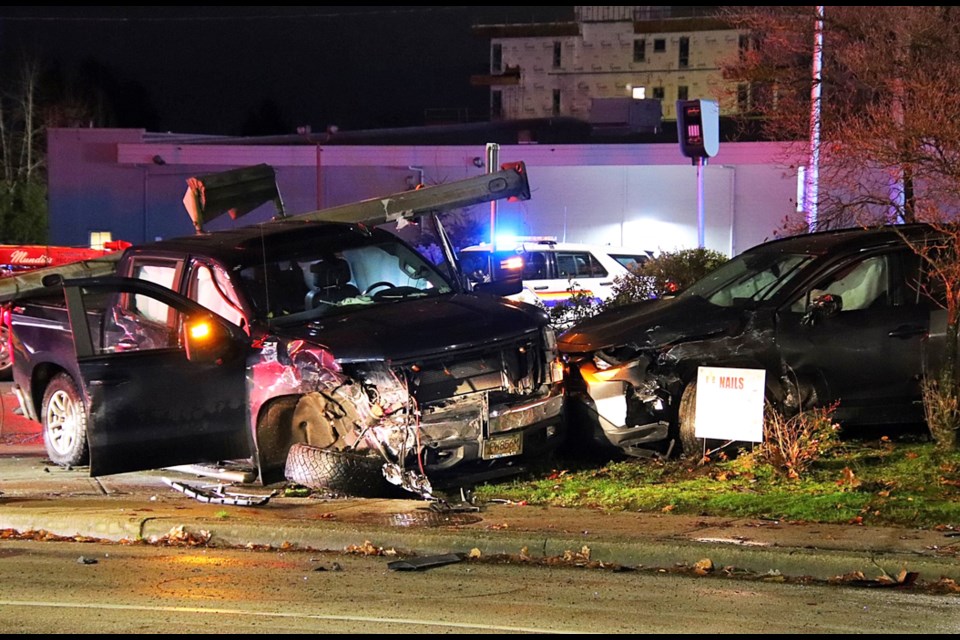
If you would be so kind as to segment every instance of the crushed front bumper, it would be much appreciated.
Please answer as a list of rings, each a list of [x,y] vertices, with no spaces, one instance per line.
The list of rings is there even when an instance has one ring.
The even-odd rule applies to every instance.
[[[568,391],[570,424],[586,427],[594,444],[603,448],[612,446],[630,455],[645,455],[651,445],[667,441],[670,436],[670,424],[667,419],[668,395],[662,391],[656,381],[646,373],[646,360],[641,358],[617,367],[599,370],[593,362],[585,360],[571,366],[571,380]]]

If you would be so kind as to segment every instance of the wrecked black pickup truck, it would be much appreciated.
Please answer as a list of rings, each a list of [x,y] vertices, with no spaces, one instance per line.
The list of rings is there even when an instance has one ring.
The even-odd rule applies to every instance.
[[[287,480],[345,495],[381,495],[397,486],[426,497],[437,483],[460,485],[521,470],[519,462],[541,456],[558,446],[563,440],[562,368],[544,311],[503,297],[519,290],[519,282],[491,283],[471,291],[455,271],[456,263],[434,265],[394,233],[371,223],[424,215],[436,222],[444,208],[506,197],[530,197],[522,163],[481,177],[259,224],[134,246],[124,251],[112,275],[90,278],[47,275],[40,286],[17,291],[10,301],[15,390],[25,415],[42,423],[47,453],[53,462],[66,466],[88,465],[92,476],[208,463],[217,468],[239,468],[263,484]]]

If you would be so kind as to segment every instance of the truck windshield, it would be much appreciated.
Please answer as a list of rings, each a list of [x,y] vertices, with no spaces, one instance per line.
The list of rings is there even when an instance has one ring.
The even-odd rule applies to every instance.
[[[715,305],[726,307],[769,300],[796,276],[815,256],[807,254],[791,254],[775,252],[761,252],[749,254],[742,254],[730,260],[686,289],[680,296],[698,296]]]
[[[292,321],[330,313],[345,313],[358,308],[447,293],[452,290],[447,280],[424,258],[401,242],[381,241],[374,243],[337,248],[318,246],[307,252],[272,252],[283,259],[271,259],[240,269],[241,285],[258,316],[269,321],[288,319]]]

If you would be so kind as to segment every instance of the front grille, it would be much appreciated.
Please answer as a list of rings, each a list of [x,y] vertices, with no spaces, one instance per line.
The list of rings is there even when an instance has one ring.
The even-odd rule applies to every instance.
[[[442,357],[427,359],[397,367],[396,373],[408,382],[410,390],[420,404],[479,392],[504,390],[511,393],[529,393],[544,381],[543,355],[539,344],[538,335],[533,335],[513,342],[492,347],[446,354]]]

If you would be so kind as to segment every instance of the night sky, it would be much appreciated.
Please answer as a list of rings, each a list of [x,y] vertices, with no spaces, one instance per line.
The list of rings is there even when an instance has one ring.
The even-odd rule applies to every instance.
[[[0,56],[5,66],[4,83],[9,86],[12,61],[25,54],[72,83],[93,77],[114,106],[112,125],[182,133],[237,135],[265,135],[294,132],[298,126],[309,125],[315,132],[334,125],[344,130],[423,125],[427,109],[466,110],[472,116],[486,117],[489,88],[470,87],[469,76],[488,72],[489,40],[471,34],[470,25],[572,19],[574,7],[363,7],[0,7]]]

